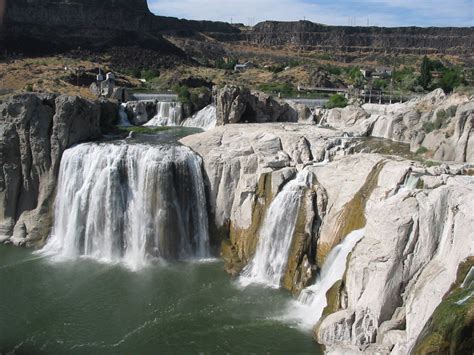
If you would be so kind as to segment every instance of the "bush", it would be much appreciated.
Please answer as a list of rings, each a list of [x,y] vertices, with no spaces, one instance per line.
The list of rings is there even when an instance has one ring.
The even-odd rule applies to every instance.
[[[426,133],[430,133],[435,130],[435,126],[433,122],[424,122],[422,127],[423,129]]]
[[[153,69],[147,69],[149,70],[145,70],[141,71],[141,78],[146,80],[149,81],[150,81],[155,78],[160,76],[160,74],[159,70]]]
[[[325,105],[325,107],[329,109],[336,108],[343,108],[347,106],[348,105],[348,101],[344,96],[340,94],[335,94],[337,95],[332,95],[329,100]]]
[[[335,75],[337,76],[342,74],[342,70],[341,68],[334,65],[327,65],[323,67],[323,68],[326,72],[330,74]]]
[[[25,88],[26,91],[29,92],[33,92],[33,85],[31,84],[27,84]]]
[[[417,155],[421,155],[427,153],[428,151],[429,150],[425,147],[421,146],[417,151],[416,153]]]
[[[387,81],[383,79],[376,79],[373,84],[374,88],[379,89],[383,89],[387,88],[389,84],[388,81]]]
[[[455,88],[459,86],[463,83],[463,80],[460,71],[456,69],[446,69],[439,83],[439,86],[447,93],[451,93],[454,89]]]
[[[190,103],[191,101],[191,94],[187,86],[175,86],[173,89],[173,90],[178,96],[178,101],[182,103]]]
[[[235,58],[231,58],[225,59],[221,57],[216,60],[215,65],[217,69],[233,70],[238,63],[238,60]]]

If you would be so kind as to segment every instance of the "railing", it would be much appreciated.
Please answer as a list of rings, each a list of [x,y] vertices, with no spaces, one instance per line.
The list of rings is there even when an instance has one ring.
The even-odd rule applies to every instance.
[[[129,101],[150,101],[169,102],[173,102],[178,101],[178,95],[174,94],[166,93],[133,93],[133,92],[129,94]]]

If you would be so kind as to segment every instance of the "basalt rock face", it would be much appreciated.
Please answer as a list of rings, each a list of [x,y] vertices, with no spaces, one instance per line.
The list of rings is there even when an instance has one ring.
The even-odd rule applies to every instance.
[[[266,21],[258,24],[250,32],[240,35],[247,41],[256,45],[269,47],[280,46],[292,46],[300,48],[330,50],[339,49],[344,51],[408,53],[440,53],[464,55],[469,55],[474,50],[474,28],[419,28],[415,27],[393,28],[333,26],[328,26],[307,21],[289,22]]]
[[[53,204],[60,161],[63,153],[66,149],[78,143],[100,138],[101,113],[104,121],[108,123],[111,119],[105,116],[109,109],[103,105],[76,97],[33,94],[26,94],[11,97],[0,105],[0,164],[2,168],[0,179],[0,239],[4,241],[9,239],[16,244],[32,244],[46,238],[52,225]]]
[[[7,50],[29,54],[38,54],[64,51],[78,48],[87,49],[104,49],[114,47],[136,46],[138,48],[155,50],[161,55],[169,55],[184,58],[185,54],[161,36],[159,32],[168,31],[182,31],[189,34],[199,31],[211,31],[230,32],[239,30],[227,24],[208,22],[186,21],[170,18],[154,16],[149,10],[146,0],[79,0],[75,1],[59,0],[1,0],[0,6],[3,10],[3,15],[0,21],[0,42]]]

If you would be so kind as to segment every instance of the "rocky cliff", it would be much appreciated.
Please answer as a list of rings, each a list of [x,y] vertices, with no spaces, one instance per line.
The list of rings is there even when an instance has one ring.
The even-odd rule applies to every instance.
[[[449,54],[468,55],[474,50],[474,28],[429,28],[407,27],[396,28],[366,27],[328,26],[307,21],[289,22],[266,21],[258,24],[250,31],[242,35],[243,39],[252,44],[269,47],[283,47],[288,46],[309,49],[315,49],[331,51],[338,50],[346,52],[361,51],[359,52],[383,53],[387,52],[420,54],[425,53],[440,53]]]
[[[26,94],[12,97],[0,104],[0,161],[2,168],[0,175],[0,241],[9,239],[16,244],[30,244],[43,240],[48,236],[52,223],[53,206],[56,186],[62,154],[68,148],[78,143],[101,138],[101,125],[107,125],[111,118],[109,104],[89,101],[75,97],[34,94]],[[119,108],[115,106],[114,113]]]
[[[208,31],[231,32],[237,30],[228,24],[208,22],[188,21],[154,16],[149,10],[146,0],[135,0],[131,1],[121,0],[80,0],[72,2],[65,0],[1,0],[4,8],[3,17],[0,21],[0,44],[8,50],[28,54],[37,54],[55,52],[73,49],[103,49],[113,47],[135,46],[158,51],[160,55],[169,55],[184,57],[184,53],[162,37],[159,32],[166,31],[180,31],[184,33],[191,34],[197,31]]]
[[[36,54],[82,48],[104,48],[135,45],[141,48],[149,48],[159,51],[160,55],[171,55],[183,57],[184,53],[162,37],[162,34],[197,39],[191,47],[198,47],[202,44],[210,45],[205,37],[199,38],[198,34],[203,33],[223,42],[243,42],[247,44],[266,47],[294,47],[302,49],[351,52],[390,53],[438,53],[460,55],[470,55],[474,48],[474,28],[419,28],[415,27],[397,28],[328,26],[307,21],[291,22],[283,22],[269,21],[260,23],[248,31],[241,31],[236,27],[224,22],[198,21],[185,20],[169,17],[155,16],[149,11],[146,0],[78,0],[74,1],[60,0],[1,0],[0,5],[0,45],[8,50],[28,54]],[[218,42],[212,41],[219,49],[223,50]]]

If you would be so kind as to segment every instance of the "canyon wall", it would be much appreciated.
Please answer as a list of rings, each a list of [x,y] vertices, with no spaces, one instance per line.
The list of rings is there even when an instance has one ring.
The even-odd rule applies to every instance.
[[[374,53],[406,53],[417,54],[434,53],[464,56],[471,54],[474,48],[474,28],[423,28],[413,27],[393,28],[369,27],[328,26],[307,21],[291,22],[268,21],[260,23],[248,30],[242,30],[228,23],[207,21],[195,21],[152,15],[145,0],[126,1],[122,0],[77,0],[73,2],[62,0],[1,0],[0,5],[0,45],[5,49],[26,54],[36,54],[56,52],[79,48],[96,48],[101,49],[119,46],[135,46],[159,51],[158,55],[171,55],[185,58],[184,53],[162,37],[163,34],[185,38],[195,38],[197,43],[211,43],[205,38],[198,35],[202,32],[221,42],[239,42],[251,45],[272,48],[281,47],[313,50]]]
[[[402,27],[394,28],[354,26],[328,26],[307,21],[289,22],[266,21],[258,24],[250,31],[243,35],[244,40],[259,46],[274,47],[295,47],[307,49],[317,49],[333,51],[338,49],[347,52],[359,51],[363,52],[384,53],[388,52],[421,54],[426,53],[438,53],[464,55],[468,55],[474,50],[474,28],[436,28]]]

